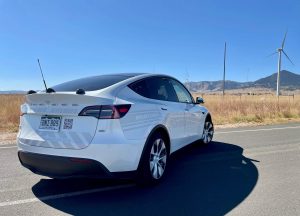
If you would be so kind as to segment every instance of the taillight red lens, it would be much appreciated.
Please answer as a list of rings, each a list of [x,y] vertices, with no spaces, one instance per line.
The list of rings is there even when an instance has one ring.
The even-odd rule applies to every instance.
[[[127,104],[125,105],[112,105],[94,106],[89,106],[84,108],[79,114],[79,116],[91,116],[95,117],[99,119],[117,119],[121,118],[126,115],[126,114],[129,110],[131,106],[132,105]]]
[[[115,107],[117,110],[119,114],[120,118],[121,118],[126,115],[129,110],[131,106],[132,105],[127,104],[129,105],[116,105]]]

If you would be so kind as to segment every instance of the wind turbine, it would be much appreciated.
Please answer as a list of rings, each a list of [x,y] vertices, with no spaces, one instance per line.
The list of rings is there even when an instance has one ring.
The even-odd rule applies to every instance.
[[[294,65],[294,64],[284,50],[284,47],[287,34],[287,30],[284,37],[284,38],[282,42],[282,44],[280,48],[278,48],[276,52],[271,54],[271,56],[278,53],[278,64],[277,81],[277,88],[276,95],[279,96],[280,94],[280,76],[281,68],[282,52],[290,62]]]

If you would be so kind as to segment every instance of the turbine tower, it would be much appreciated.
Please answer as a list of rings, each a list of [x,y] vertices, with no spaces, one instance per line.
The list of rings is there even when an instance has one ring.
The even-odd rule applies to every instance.
[[[280,76],[281,68],[282,62],[281,64],[282,58],[282,52],[290,62],[294,65],[294,64],[284,50],[285,40],[286,40],[287,32],[286,32],[280,48],[278,48],[276,52],[271,54],[272,55],[273,55],[278,53],[278,64],[277,81],[277,88],[276,95],[279,96],[280,94]]]

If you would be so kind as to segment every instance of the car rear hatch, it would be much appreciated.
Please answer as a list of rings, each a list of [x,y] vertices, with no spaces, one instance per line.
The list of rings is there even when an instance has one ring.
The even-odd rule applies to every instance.
[[[90,106],[106,104],[111,104],[113,103],[112,99],[98,97],[86,95],[78,95],[74,93],[39,93],[37,94],[27,95],[25,104],[21,105],[21,111],[23,114],[21,120],[21,129],[18,138],[20,143],[35,146],[52,148],[71,149],[81,149],[87,147],[91,142],[97,129],[98,119],[92,116],[79,116],[79,114],[85,107]]]

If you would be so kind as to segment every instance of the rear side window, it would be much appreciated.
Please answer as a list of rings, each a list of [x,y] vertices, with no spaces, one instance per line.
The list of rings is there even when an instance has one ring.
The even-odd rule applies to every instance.
[[[147,78],[143,80],[134,83],[128,86],[132,89],[132,90],[141,95],[148,98],[167,101],[178,102],[178,99],[175,91],[173,87],[173,86],[168,78],[160,77],[150,77],[152,78]]]
[[[144,97],[150,98],[150,95],[148,90],[148,86],[146,82],[146,79],[142,80],[141,80],[134,83],[130,85],[129,86],[133,91],[140,95]]]
[[[122,81],[131,77],[132,76],[112,75],[102,75],[100,76],[96,76],[79,79],[67,82],[51,87],[53,89],[57,92],[62,91],[75,91],[78,89],[83,89],[86,91],[92,91],[99,90],[105,88]]]

